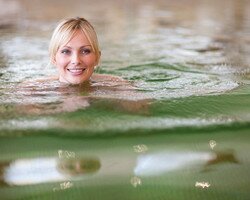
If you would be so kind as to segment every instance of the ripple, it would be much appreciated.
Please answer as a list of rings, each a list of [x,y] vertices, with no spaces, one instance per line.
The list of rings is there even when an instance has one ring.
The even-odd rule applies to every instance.
[[[153,63],[149,64],[135,65],[124,68],[117,70],[116,74],[123,75],[126,79],[133,80],[134,83],[138,90],[145,91],[149,98],[168,98],[166,99],[172,98],[185,97],[195,95],[195,96],[200,95],[216,94],[228,91],[237,88],[240,84],[234,80],[233,76],[237,69],[233,69],[230,65],[217,66],[204,68],[200,68],[187,65],[174,64],[162,63]]]
[[[17,119],[7,120],[5,121],[1,120],[0,123],[1,129],[7,129],[9,130],[14,129],[12,130],[18,129],[22,130],[29,129],[45,129],[51,127],[52,124],[56,124],[56,123],[53,119],[49,118],[40,118],[38,119]],[[5,133],[2,132],[0,133],[5,135]]]

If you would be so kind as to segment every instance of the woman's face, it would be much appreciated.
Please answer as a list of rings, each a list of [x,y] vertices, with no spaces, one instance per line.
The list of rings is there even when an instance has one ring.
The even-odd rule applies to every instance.
[[[59,73],[59,81],[62,82],[73,84],[80,84],[90,79],[91,76],[98,61],[97,55],[94,53],[92,48],[89,42],[84,33],[79,30],[78,30],[69,42],[59,47],[55,57],[55,63],[53,63],[57,66]]]

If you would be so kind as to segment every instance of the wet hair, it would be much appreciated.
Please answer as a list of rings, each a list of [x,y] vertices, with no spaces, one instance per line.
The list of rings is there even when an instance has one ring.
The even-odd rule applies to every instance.
[[[55,61],[55,57],[57,52],[61,45],[68,43],[72,38],[77,31],[79,30],[83,32],[88,40],[89,41],[94,53],[96,54],[98,63],[100,56],[100,52],[98,40],[97,35],[95,31],[93,26],[90,23],[90,22],[83,18],[77,17],[75,18],[71,18],[62,20],[57,26],[54,31],[51,38],[49,46],[50,63],[52,63]]]

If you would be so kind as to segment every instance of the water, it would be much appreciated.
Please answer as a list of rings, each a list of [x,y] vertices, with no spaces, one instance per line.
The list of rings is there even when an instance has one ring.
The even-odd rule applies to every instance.
[[[169,1],[104,1],[65,1],[55,2],[35,0],[31,3],[24,0],[14,1],[1,0],[0,29],[0,172],[0,191],[2,200],[25,199],[164,199],[249,199],[250,158],[248,154],[249,148],[250,109],[249,61],[250,44],[249,33],[250,29],[249,2],[244,0],[200,1],[191,0],[175,2]],[[102,52],[102,60],[97,72],[121,76],[130,82],[133,88],[108,82],[89,85],[68,87],[55,81],[22,83],[28,80],[41,78],[56,74],[56,69],[48,64],[48,43],[53,28],[59,19],[67,16],[84,16],[93,23],[99,36]]]

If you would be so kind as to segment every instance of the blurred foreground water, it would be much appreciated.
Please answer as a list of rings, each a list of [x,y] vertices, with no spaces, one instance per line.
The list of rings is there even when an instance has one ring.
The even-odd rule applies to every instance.
[[[187,0],[175,1],[165,0],[147,1],[124,1],[106,0],[84,1],[14,0],[0,0],[0,183],[1,199],[37,200],[44,199],[201,199],[249,200],[250,190],[250,157],[247,153],[250,149],[250,88],[249,84],[250,46],[250,2],[246,0],[200,0]],[[55,67],[48,65],[48,43],[52,31],[59,19],[73,16],[83,16],[93,23],[98,33],[102,51],[102,60],[97,72],[117,75],[129,80],[136,89],[129,89],[120,85],[106,83],[67,87],[55,81],[43,83],[32,82],[20,88],[20,84],[27,80],[43,78],[57,73]]]

